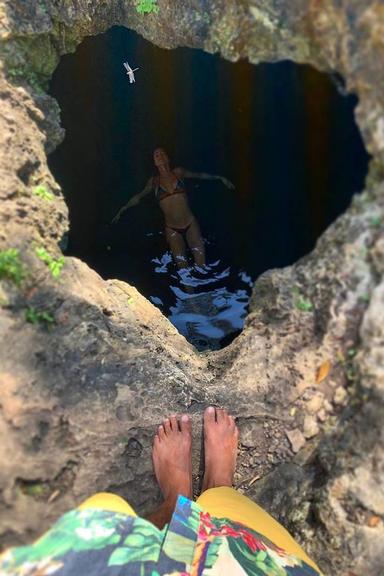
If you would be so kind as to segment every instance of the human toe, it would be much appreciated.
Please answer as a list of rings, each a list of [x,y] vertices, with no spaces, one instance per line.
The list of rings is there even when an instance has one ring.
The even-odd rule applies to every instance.
[[[212,406],[210,406],[206,408],[204,412],[204,424],[206,425],[210,425],[214,423],[215,423],[216,419],[215,408]]]
[[[191,420],[188,414],[183,414],[180,419],[180,426],[181,432],[188,433],[192,432],[191,431]]]
[[[157,436],[158,436],[160,441],[165,440],[166,436],[166,434],[165,429],[163,425],[160,425],[158,428]]]
[[[165,418],[163,424],[163,426],[165,430],[166,435],[170,434],[172,429],[171,428],[171,423],[169,418]]]
[[[170,426],[172,430],[172,432],[178,432],[179,430],[179,428],[178,419],[176,415],[171,415],[169,419],[170,421]]]
[[[229,424],[229,419],[227,411],[223,408],[216,408],[216,419],[219,424]]]

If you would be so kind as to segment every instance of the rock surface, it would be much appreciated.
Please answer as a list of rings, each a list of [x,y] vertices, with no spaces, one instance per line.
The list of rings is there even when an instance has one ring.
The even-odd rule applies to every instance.
[[[112,490],[128,498],[141,514],[149,511],[159,499],[151,469],[150,454],[153,431],[165,413],[188,410],[195,423],[196,448],[200,445],[201,413],[206,404],[226,405],[237,418],[243,437],[236,483],[243,492],[257,499],[287,525],[327,574],[382,575],[384,494],[383,454],[384,378],[384,171],[384,11],[382,2],[372,0],[341,2],[334,0],[211,0],[158,0],[158,14],[139,15],[133,2],[110,0],[99,2],[13,0],[0,3],[0,31],[2,63],[0,74],[0,250],[18,248],[25,276],[19,286],[8,280],[1,281],[0,347],[0,458],[0,528],[3,546],[32,540],[62,513],[96,490]],[[289,58],[343,75],[347,89],[359,94],[358,121],[368,149],[374,155],[366,192],[355,198],[347,212],[326,231],[313,253],[288,269],[268,271],[256,282],[244,331],[226,350],[199,356],[151,303],[124,282],[104,281],[81,261],[68,257],[57,279],[35,251],[42,248],[56,261],[60,256],[59,245],[68,227],[68,214],[60,189],[47,168],[46,155],[63,137],[56,104],[43,91],[61,55],[74,49],[85,35],[100,33],[114,24],[126,25],[162,47],[189,46],[217,52],[230,59],[246,57],[255,62]],[[295,455],[286,431],[306,432],[311,415],[311,433]],[[51,320],[26,323],[26,311],[46,311]],[[195,449],[194,473],[197,485],[200,476],[199,459]],[[52,194],[51,200],[35,192],[38,185]]]

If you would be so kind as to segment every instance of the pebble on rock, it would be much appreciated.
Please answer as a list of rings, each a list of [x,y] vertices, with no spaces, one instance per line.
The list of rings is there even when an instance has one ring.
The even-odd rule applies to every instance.
[[[315,417],[310,415],[306,415],[304,421],[304,430],[303,428],[304,437],[308,439],[313,437],[319,433],[319,427]]]
[[[291,445],[292,451],[295,453],[299,452],[300,449],[305,445],[306,441],[304,436],[301,431],[297,428],[292,430],[286,431],[286,435]]]

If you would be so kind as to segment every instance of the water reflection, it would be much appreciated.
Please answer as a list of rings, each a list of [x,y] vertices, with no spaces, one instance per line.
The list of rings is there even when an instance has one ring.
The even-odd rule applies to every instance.
[[[150,296],[150,300],[165,313],[178,330],[182,334],[199,350],[214,349],[219,349],[238,332],[242,329],[253,279],[244,271],[236,271],[226,266],[219,260],[201,267],[194,266],[175,271],[172,257],[169,252],[165,252],[161,257],[152,259],[154,273],[166,275],[169,282],[169,294],[162,299],[157,295]],[[237,286],[229,289],[228,284],[234,285],[234,279]]]

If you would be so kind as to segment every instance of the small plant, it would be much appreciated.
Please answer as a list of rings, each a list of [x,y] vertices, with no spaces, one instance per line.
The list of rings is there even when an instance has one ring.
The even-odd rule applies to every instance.
[[[305,312],[309,312],[313,310],[313,304],[307,299],[302,295],[297,287],[295,287],[292,291],[294,298],[294,304],[297,309]]]
[[[141,14],[152,13],[156,13],[159,11],[159,7],[157,5],[157,0],[139,0],[137,4],[136,3],[136,8],[137,12]]]
[[[366,293],[359,295],[358,300],[363,303],[367,303],[366,304],[370,302],[370,294]]]
[[[50,313],[46,311],[40,311],[32,307],[28,307],[25,313],[25,317],[26,321],[30,323],[35,325],[39,324],[48,327],[55,323],[54,317]]]
[[[60,276],[62,268],[65,262],[63,255],[56,259],[49,254],[45,248],[41,247],[36,248],[36,253],[39,258],[47,265],[51,273],[52,277],[56,279]]]
[[[128,444],[129,440],[129,437],[125,436],[123,436],[119,439],[119,443],[122,444]]]
[[[19,255],[19,249],[11,248],[6,250],[0,251],[0,280],[3,279],[9,280],[13,282],[19,286],[24,278],[25,276],[24,268]]]
[[[26,495],[35,498],[39,499],[45,495],[48,489],[47,486],[42,483],[38,482],[23,482],[23,483],[20,487],[21,491]]]
[[[313,310],[313,306],[311,302],[300,295],[297,299],[295,303],[296,308],[302,311],[309,312]]]
[[[40,198],[46,200],[50,201],[53,200],[54,196],[47,188],[46,186],[42,185],[38,185],[33,189],[33,193]]]
[[[357,379],[358,374],[357,369],[352,363],[348,364],[345,370],[345,373],[347,380],[352,382],[353,381]]]
[[[349,347],[344,353],[342,350],[338,350],[336,354],[337,359],[340,364],[343,368],[346,379],[350,382],[352,382],[356,380],[358,376],[358,370],[355,364],[356,356],[358,352],[357,348],[353,347]]]
[[[41,78],[34,72],[28,68],[24,68],[20,66],[21,67],[7,67],[7,74],[11,79],[17,81],[15,82],[26,81],[30,85],[37,94],[44,94],[45,92],[42,86]]]
[[[380,227],[382,224],[382,218],[381,220],[380,216],[375,216],[373,217],[372,217],[370,222],[373,227]]]

